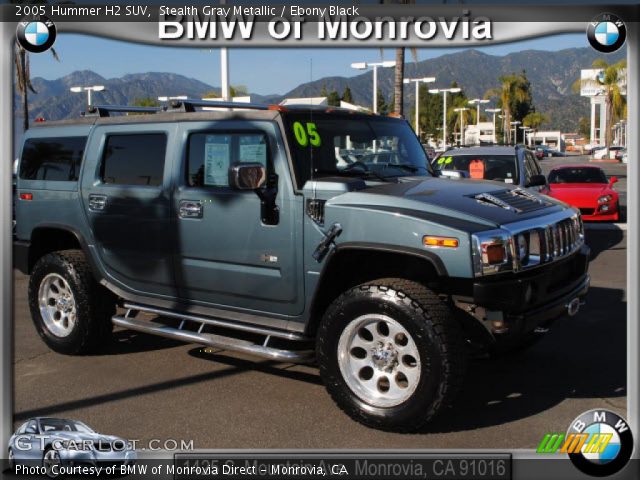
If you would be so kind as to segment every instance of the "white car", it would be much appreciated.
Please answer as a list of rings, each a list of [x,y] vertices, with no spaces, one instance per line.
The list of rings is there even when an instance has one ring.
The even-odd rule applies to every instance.
[[[593,154],[593,158],[596,159],[604,159],[615,158],[615,152],[624,148],[625,147],[617,146],[611,146],[613,147],[603,148],[598,150]]]

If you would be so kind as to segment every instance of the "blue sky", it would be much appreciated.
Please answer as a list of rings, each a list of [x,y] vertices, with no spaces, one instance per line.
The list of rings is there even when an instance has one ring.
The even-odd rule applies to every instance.
[[[62,61],[56,62],[48,52],[30,55],[32,77],[55,79],[77,70],[92,70],[106,78],[119,77],[128,73],[159,72],[170,72],[185,75],[215,86],[219,86],[219,51],[215,49],[166,47],[142,45],[82,35],[60,33],[54,45]],[[381,54],[379,48],[359,49],[344,48],[322,49],[285,49],[230,49],[230,50],[230,83],[246,85],[250,91],[260,94],[284,94],[301,83],[329,76],[353,76],[363,73],[349,68],[352,61],[379,61]],[[531,49],[556,51],[566,48],[589,46],[585,34],[565,34],[507,44],[480,48],[484,53],[502,55],[517,51]],[[461,48],[433,48],[418,50],[418,61],[462,50]],[[392,59],[395,52],[391,48],[383,51],[384,59]],[[408,61],[412,61],[409,54]]]

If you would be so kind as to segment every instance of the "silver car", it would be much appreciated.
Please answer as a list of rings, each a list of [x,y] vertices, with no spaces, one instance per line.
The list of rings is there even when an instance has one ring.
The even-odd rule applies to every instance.
[[[29,420],[20,426],[10,438],[8,448],[8,457],[11,469],[20,464],[45,467],[48,471],[54,465],[74,466],[78,465],[117,464],[133,464],[137,458],[135,450],[130,447],[127,441],[119,437],[99,434],[80,421],[56,418],[38,417]]]

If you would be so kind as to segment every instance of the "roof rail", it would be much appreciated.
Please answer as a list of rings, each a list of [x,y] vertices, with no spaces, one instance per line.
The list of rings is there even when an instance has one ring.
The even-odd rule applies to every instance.
[[[111,112],[144,113],[156,113],[162,111],[163,107],[150,107],[118,105],[95,105],[91,106],[88,106],[87,111],[80,114],[85,117],[109,117]]]
[[[194,112],[196,107],[207,107],[231,109],[243,109],[264,110],[268,110],[270,106],[263,104],[247,103],[228,101],[216,101],[196,99],[174,99],[169,101],[166,110],[169,112],[174,112],[178,111],[183,112]]]

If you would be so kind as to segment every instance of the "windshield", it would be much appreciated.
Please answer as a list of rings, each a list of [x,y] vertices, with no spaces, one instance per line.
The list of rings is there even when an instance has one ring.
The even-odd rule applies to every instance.
[[[287,113],[284,118],[298,186],[301,189],[306,181],[313,177],[337,175],[369,177],[384,180],[407,175],[427,175],[431,172],[427,156],[410,126],[403,120],[375,116],[367,117],[361,115],[355,116],[348,114],[308,111],[297,113]]]
[[[567,168],[565,169],[560,169],[552,171],[549,176],[549,183],[559,184],[560,183],[602,183],[600,184],[608,183],[606,176],[603,171],[597,168]]]
[[[40,422],[41,430],[44,434],[46,432],[57,431],[80,432],[83,433],[94,433],[89,427],[84,424],[80,422],[71,420],[59,419],[51,418],[53,419],[41,419]]]
[[[434,167],[438,170],[455,170],[467,173],[470,178],[500,181],[511,184],[518,184],[519,178],[519,174],[515,155],[453,155],[443,154],[435,163]]]

